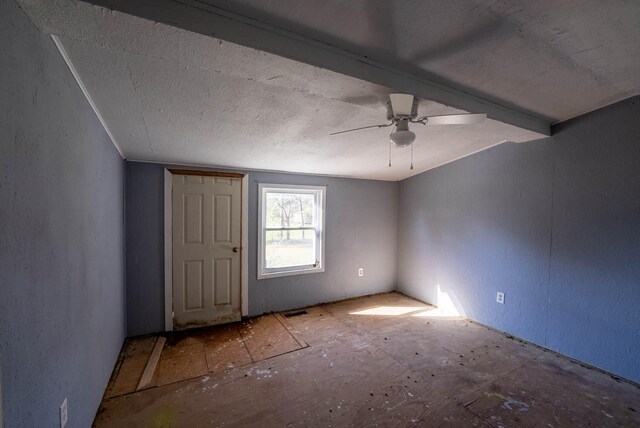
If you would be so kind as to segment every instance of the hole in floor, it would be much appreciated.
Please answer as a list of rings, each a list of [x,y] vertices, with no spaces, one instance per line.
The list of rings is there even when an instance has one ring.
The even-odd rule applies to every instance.
[[[299,311],[295,311],[284,313],[283,315],[288,318],[291,317],[299,316],[307,314],[307,311],[305,310],[297,310]]]

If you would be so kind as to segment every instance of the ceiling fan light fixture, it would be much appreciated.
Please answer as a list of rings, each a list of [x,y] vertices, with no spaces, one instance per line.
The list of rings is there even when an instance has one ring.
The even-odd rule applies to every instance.
[[[398,130],[390,134],[390,140],[395,146],[400,148],[410,146],[414,141],[417,135],[413,132],[408,130]]]

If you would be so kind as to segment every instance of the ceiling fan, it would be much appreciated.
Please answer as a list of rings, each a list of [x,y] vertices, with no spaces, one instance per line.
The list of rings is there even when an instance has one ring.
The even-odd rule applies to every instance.
[[[486,118],[486,114],[453,114],[447,115],[425,116],[418,117],[417,113],[418,103],[418,99],[412,95],[404,94],[389,94],[390,100],[386,105],[387,113],[387,119],[390,123],[361,127],[332,133],[329,135],[335,135],[367,129],[389,127],[395,125],[395,130],[389,135],[391,152],[391,143],[399,148],[406,147],[413,144],[416,134],[409,130],[409,123],[416,123],[424,125],[457,125],[476,124],[481,122]],[[410,169],[413,169],[413,145],[412,148],[412,159]],[[391,153],[390,153],[389,166],[391,166]]]

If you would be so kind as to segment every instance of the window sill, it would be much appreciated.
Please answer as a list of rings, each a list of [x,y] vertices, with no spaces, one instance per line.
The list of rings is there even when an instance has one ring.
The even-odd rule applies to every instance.
[[[325,271],[324,267],[320,268],[313,268],[279,272],[259,273],[257,277],[258,280],[268,279],[282,277],[300,275],[317,273],[321,273]]]

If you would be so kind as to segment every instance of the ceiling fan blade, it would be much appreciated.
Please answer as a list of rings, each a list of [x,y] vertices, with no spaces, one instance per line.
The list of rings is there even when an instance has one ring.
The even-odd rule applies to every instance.
[[[389,96],[390,98],[393,116],[411,116],[413,107],[414,97],[413,95],[403,94],[390,94]]]
[[[459,114],[447,115],[429,116],[425,117],[426,119],[426,124],[431,125],[455,125],[476,124],[480,123],[486,119],[487,115],[482,113],[480,114]]]
[[[387,127],[393,125],[393,122],[392,122],[388,124],[374,125],[357,128],[341,131],[329,134],[331,136],[349,132],[367,129],[374,128],[380,128]]]

